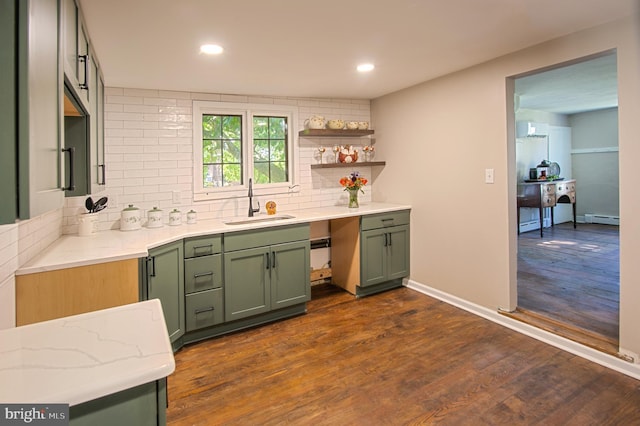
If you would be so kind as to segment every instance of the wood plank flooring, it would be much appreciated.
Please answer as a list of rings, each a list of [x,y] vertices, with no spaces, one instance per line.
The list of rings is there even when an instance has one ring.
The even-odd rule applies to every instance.
[[[579,224],[575,230],[570,222],[546,228],[542,239],[537,231],[520,234],[518,244],[518,315],[525,321],[533,323],[540,322],[542,327],[556,333],[607,352],[617,353],[619,328],[619,230],[617,226],[594,224]]]
[[[514,424],[577,425],[640,424],[640,382],[409,289],[402,288],[359,299],[331,285],[313,286],[308,314],[188,346],[176,354],[176,372],[168,378],[168,425],[411,425],[426,424],[477,425]]]

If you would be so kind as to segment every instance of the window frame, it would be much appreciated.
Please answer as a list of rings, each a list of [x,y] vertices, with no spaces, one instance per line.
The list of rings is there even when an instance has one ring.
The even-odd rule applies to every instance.
[[[255,196],[286,194],[299,180],[299,171],[297,166],[299,162],[298,135],[295,131],[298,121],[298,107],[289,105],[240,103],[204,101],[193,101],[193,201],[203,201],[247,197],[249,179],[253,177],[254,168],[253,151],[253,116],[286,117],[288,125],[287,134],[288,181],[276,183],[260,184],[253,183],[253,190]],[[242,142],[242,184],[233,186],[212,188],[203,186],[203,144],[202,117],[209,114],[218,115],[238,115],[242,117]]]

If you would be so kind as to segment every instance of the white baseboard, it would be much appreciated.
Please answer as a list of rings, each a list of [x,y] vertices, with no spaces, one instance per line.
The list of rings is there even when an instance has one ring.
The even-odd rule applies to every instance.
[[[640,364],[631,363],[614,356],[604,353],[570,340],[498,313],[498,307],[495,311],[425,285],[412,280],[404,280],[404,286],[447,303],[528,336],[596,363],[634,378],[640,380]],[[635,362],[640,362],[636,357]]]
[[[620,225],[620,220],[619,216],[606,215],[590,214],[584,214],[584,222],[587,223],[601,224],[614,225]]]

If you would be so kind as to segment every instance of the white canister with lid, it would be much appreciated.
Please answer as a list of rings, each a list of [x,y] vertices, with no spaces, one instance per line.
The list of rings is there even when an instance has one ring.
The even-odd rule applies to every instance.
[[[141,228],[141,217],[140,210],[136,207],[131,204],[126,208],[121,211],[120,230],[124,231],[128,231],[137,230]]]
[[[153,207],[153,209],[148,211],[147,216],[147,227],[150,228],[158,228],[163,226],[162,210],[158,209],[157,207]]]
[[[181,213],[178,209],[175,209],[170,212],[169,217],[169,225],[172,226],[176,226],[181,225],[182,214]]]
[[[193,209],[188,212],[187,213],[187,224],[195,224],[197,221],[197,213]]]

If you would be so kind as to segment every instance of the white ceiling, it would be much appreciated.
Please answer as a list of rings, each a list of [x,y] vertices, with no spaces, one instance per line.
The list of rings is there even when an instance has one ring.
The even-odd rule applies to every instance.
[[[370,99],[513,52],[544,41],[620,18],[631,14],[635,0],[328,0],[319,1],[299,0],[79,0],[108,86],[237,94]],[[199,46],[204,43],[219,43],[226,49],[222,56],[209,57],[199,54]],[[358,74],[355,69],[357,63],[374,62],[377,68],[370,74]]]
[[[614,107],[618,107],[617,76],[617,57],[615,52],[607,55],[570,65],[516,79],[515,86],[515,92],[518,99],[519,109],[526,109],[565,114],[572,114]]]

